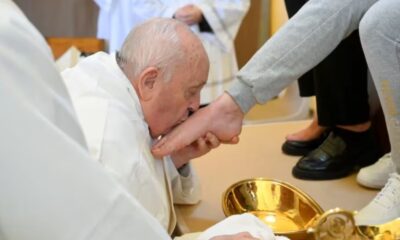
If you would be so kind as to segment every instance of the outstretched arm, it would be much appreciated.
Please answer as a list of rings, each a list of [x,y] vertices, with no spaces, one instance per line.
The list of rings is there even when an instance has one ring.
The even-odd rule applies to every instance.
[[[205,135],[209,132],[215,135],[221,142],[236,143],[238,142],[238,136],[241,131],[243,117],[244,115],[240,108],[232,98],[231,96],[225,93],[208,106],[199,110],[187,120],[171,132],[165,136],[157,143],[153,146],[152,150],[153,154],[157,157],[168,155],[190,144]]]

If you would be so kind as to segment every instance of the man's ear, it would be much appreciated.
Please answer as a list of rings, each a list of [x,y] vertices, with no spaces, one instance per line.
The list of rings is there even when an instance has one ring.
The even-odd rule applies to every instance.
[[[148,67],[139,75],[138,84],[139,97],[143,100],[148,100],[152,98],[156,91],[156,86],[157,82],[156,82],[160,74],[159,70],[157,68],[153,67]]]

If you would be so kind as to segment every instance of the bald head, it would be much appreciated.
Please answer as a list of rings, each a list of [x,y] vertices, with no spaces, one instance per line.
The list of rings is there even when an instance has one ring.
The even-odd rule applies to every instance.
[[[165,134],[188,118],[189,113],[198,109],[200,102],[200,90],[205,84],[208,77],[209,63],[207,55],[203,46],[199,38],[192,32],[188,26],[183,23],[173,19],[161,18],[156,18],[143,23],[136,27],[127,37],[122,47],[118,61],[121,68],[134,87],[140,102],[145,120],[149,127],[151,136],[156,137]]]
[[[208,73],[208,57],[200,40],[191,30],[187,25],[177,20],[166,18],[154,18],[139,25],[130,32],[123,44],[119,55],[122,60],[120,64],[124,71],[130,78],[134,78],[140,74],[146,67],[153,66],[158,68],[165,75],[165,79],[169,80],[173,71],[179,66],[190,67],[206,64]]]

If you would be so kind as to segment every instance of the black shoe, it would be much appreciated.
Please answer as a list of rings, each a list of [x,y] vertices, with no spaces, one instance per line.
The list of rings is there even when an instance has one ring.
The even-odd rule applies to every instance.
[[[326,130],[316,139],[311,140],[307,141],[303,141],[287,140],[283,143],[282,148],[283,153],[294,156],[302,156],[306,155],[315,149],[322,144],[329,134],[330,130]]]
[[[325,141],[319,147],[300,159],[294,167],[292,171],[293,176],[300,179],[319,180],[337,179],[347,176],[352,173],[354,169],[372,164],[378,160],[379,156],[379,152],[373,135],[371,129],[364,132],[358,133],[338,128],[334,128]]]

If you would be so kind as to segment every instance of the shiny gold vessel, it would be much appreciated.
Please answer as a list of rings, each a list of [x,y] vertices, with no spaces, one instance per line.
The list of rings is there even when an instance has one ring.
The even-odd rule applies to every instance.
[[[262,178],[244,180],[234,184],[227,189],[223,195],[222,203],[223,211],[226,216],[248,212],[251,212],[272,228],[276,235],[284,235],[293,240],[300,239],[311,239],[307,233],[307,229],[312,226],[314,222],[323,212],[322,208],[311,198],[306,194],[290,184],[280,181]]]
[[[285,236],[292,240],[307,240],[311,239],[324,240],[400,240],[400,218],[396,220],[380,225],[374,226],[356,226],[354,219],[354,212],[347,211],[338,208],[324,212],[320,206],[310,197],[302,191],[295,187],[287,183],[276,180],[261,178],[243,180],[232,185],[224,192],[222,200],[222,207],[225,215],[228,216],[235,214],[248,213],[252,213],[272,228],[275,234]]]

